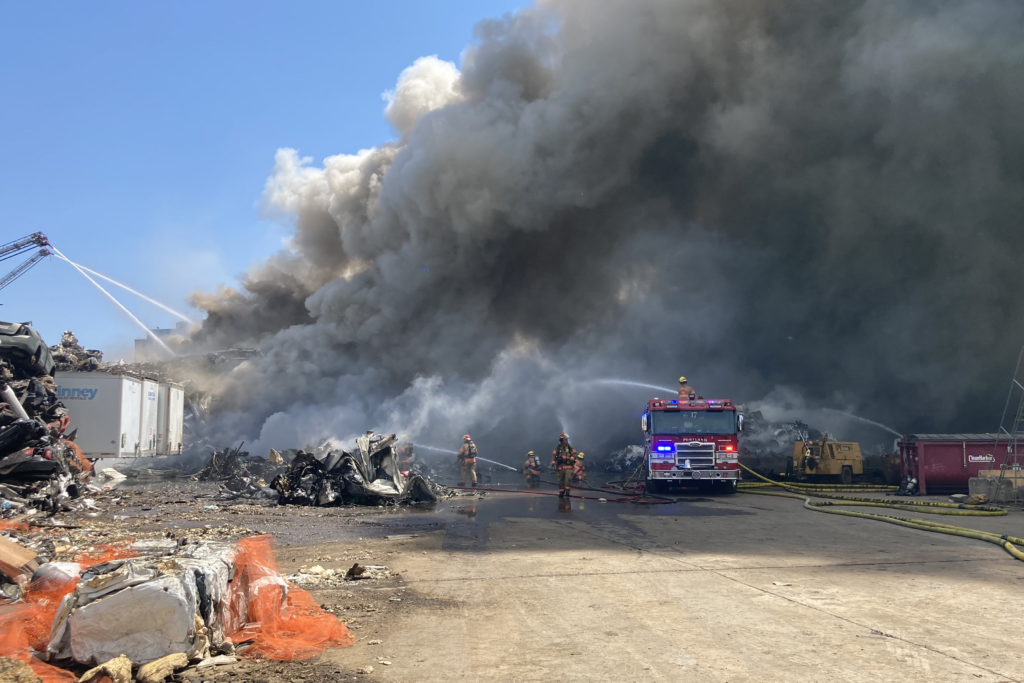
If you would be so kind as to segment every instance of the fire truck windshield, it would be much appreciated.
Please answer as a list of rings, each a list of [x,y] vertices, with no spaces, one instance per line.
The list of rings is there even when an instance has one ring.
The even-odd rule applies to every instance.
[[[736,435],[736,423],[735,414],[731,411],[716,412],[694,411],[651,411],[652,424],[651,433],[658,435]]]

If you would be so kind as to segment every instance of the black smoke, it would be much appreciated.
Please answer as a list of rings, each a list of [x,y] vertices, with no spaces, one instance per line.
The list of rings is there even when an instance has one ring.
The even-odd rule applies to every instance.
[[[473,429],[495,453],[545,447],[562,428],[601,451],[636,440],[636,417],[649,394],[585,382],[613,376],[667,385],[683,372],[706,394],[752,401],[783,390],[807,406],[828,406],[862,414],[905,431],[992,431],[1024,332],[1021,257],[1024,253],[1024,5],[996,0],[953,1],[559,0],[481,25],[459,68],[427,57],[402,74],[387,111],[399,138],[370,151],[326,159],[321,168],[283,149],[264,193],[267,210],[295,217],[292,249],[251,270],[242,290],[195,296],[208,315],[197,341],[212,346],[259,345],[267,355],[237,370],[223,393],[220,428],[224,435],[287,448],[308,434],[346,437],[369,428],[412,431],[416,439],[448,446]]]

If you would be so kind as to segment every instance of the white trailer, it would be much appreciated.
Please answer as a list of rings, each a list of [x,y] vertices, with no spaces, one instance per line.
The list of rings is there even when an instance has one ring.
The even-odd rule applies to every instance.
[[[68,407],[70,421],[68,433],[77,429],[76,443],[82,450],[85,456],[92,459],[136,457],[140,453],[141,413],[143,386],[142,380],[125,375],[118,375],[96,372],[58,372],[55,377],[59,399]]]
[[[183,388],[180,384],[162,382],[159,386],[157,429],[157,455],[180,455],[182,451],[184,412],[184,395]]]
[[[139,440],[140,444],[139,457],[150,457],[157,454],[157,433],[159,394],[159,383],[151,379],[143,379],[141,402],[140,433]]]

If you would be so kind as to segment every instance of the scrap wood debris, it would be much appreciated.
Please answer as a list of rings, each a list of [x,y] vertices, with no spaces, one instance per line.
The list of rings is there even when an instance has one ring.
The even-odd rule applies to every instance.
[[[7,518],[29,508],[50,513],[67,508],[69,501],[82,495],[93,469],[74,442],[74,434],[65,437],[64,433],[69,424],[68,409],[57,398],[57,388],[52,375],[55,365],[50,352],[36,332],[24,324],[0,322],[0,513]]]
[[[38,567],[25,587],[24,596],[0,615],[0,657],[25,663],[44,681],[73,680],[67,668],[93,667],[114,680],[137,667],[136,680],[158,680],[190,662],[202,667],[235,661],[234,655],[282,661],[303,660],[320,655],[326,647],[348,646],[355,640],[338,618],[323,611],[308,592],[287,582],[278,571],[268,536],[247,537],[234,544],[211,542],[181,545],[172,540],[115,548],[108,556],[131,552],[135,556],[112,559],[100,556],[102,563],[49,563]]]
[[[315,454],[300,450],[291,462],[287,472],[276,477],[270,486],[280,494],[280,502],[286,504],[324,506],[347,504],[376,505],[415,502],[436,502],[452,496],[447,488],[421,475],[401,472],[396,446],[397,435],[376,435],[371,431],[358,438],[356,451],[352,453],[344,450],[320,449]]]

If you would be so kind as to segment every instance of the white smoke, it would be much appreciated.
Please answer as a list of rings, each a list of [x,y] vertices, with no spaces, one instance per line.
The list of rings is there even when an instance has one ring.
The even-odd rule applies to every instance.
[[[436,55],[420,58],[402,72],[394,90],[387,91],[382,95],[388,103],[385,109],[385,115],[390,123],[403,135],[409,132],[424,114],[439,109],[462,99],[459,87],[459,71],[455,64],[441,60]]]

